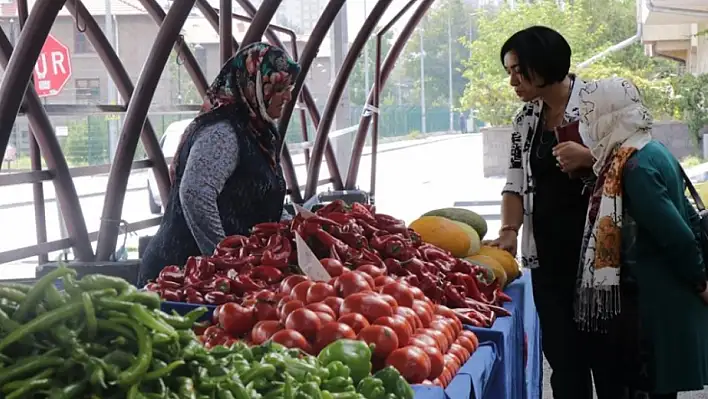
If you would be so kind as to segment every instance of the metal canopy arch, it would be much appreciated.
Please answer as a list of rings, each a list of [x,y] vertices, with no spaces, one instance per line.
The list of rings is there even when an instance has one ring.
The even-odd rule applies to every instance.
[[[4,178],[0,183],[6,184],[36,183],[52,179],[70,238],[48,243],[41,243],[39,224],[45,225],[45,220],[37,220],[39,245],[0,253],[0,259],[14,258],[31,250],[43,254],[70,246],[74,248],[76,259],[82,261],[109,260],[115,249],[127,181],[132,167],[154,167],[161,196],[165,198],[170,186],[167,167],[154,130],[147,118],[147,113],[161,74],[173,48],[177,51],[198,91],[203,96],[209,85],[189,48],[181,38],[180,31],[195,3],[212,27],[224,34],[228,27],[219,25],[220,14],[205,0],[174,0],[167,13],[153,0],[139,0],[150,16],[161,27],[135,87],[114,50],[93,17],[79,0],[71,0],[66,4],[60,0],[37,0],[21,32],[15,50],[0,28],[0,63],[6,67],[0,87],[0,150],[4,153],[20,106],[27,113],[32,131],[49,170],[41,170],[37,164],[33,172],[18,174],[17,178]],[[94,107],[101,112],[108,112],[113,108],[127,112],[110,172],[100,231],[88,234],[72,176],[89,176],[91,167],[70,169],[62,152],[47,113],[31,83],[32,68],[62,6],[66,6],[74,19],[84,21],[86,35],[102,60],[127,105]],[[371,115],[362,115],[345,184],[340,174],[328,135],[336,108],[330,105],[338,102],[358,56],[392,0],[379,0],[364,24],[347,54],[327,102],[327,106],[321,116],[306,85],[305,78],[329,29],[346,0],[330,0],[319,19],[299,59],[304,71],[295,83],[294,97],[304,104],[317,130],[315,145],[307,166],[309,174],[305,191],[308,197],[316,190],[322,159],[326,157],[334,189],[353,188]],[[252,22],[244,38],[244,44],[259,40],[264,34],[271,43],[287,50],[276,34],[276,30],[284,31],[296,40],[294,32],[269,24],[282,0],[265,0],[258,10],[247,0],[236,0],[249,16]],[[380,91],[411,33],[434,0],[421,0],[418,6],[388,54],[370,93],[368,103],[375,103],[374,92]],[[303,202],[289,151],[284,144],[282,161],[294,202]],[[234,36],[221,34],[220,53],[223,58],[239,49]],[[285,133],[293,113],[296,100],[287,105],[278,127],[280,132]],[[144,144],[149,160],[132,162],[140,138]],[[154,218],[131,224],[129,231],[154,225]],[[231,14],[231,2],[220,1],[221,9],[236,18],[249,18]],[[18,14],[27,14],[26,0],[18,0]],[[95,256],[91,247],[91,239],[98,239],[98,248]],[[296,42],[293,55],[297,59]],[[102,165],[100,169],[109,169],[108,165]],[[24,97],[15,93],[25,93]]]

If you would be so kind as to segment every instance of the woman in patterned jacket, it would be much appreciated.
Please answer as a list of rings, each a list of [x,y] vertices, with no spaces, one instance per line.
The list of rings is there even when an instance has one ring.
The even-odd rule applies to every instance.
[[[209,89],[203,112],[188,126],[174,158],[173,169],[173,183],[162,222],[156,234],[151,240],[141,260],[139,279],[141,285],[154,278],[165,265],[183,265],[189,256],[212,255],[219,240],[229,235],[247,235],[252,226],[259,223],[277,221],[281,218],[286,190],[280,162],[280,153],[283,142],[274,122],[281,114],[283,106],[291,99],[291,88],[300,69],[282,49],[263,43],[255,43],[243,48],[225,64]]]
[[[506,183],[502,195],[502,225],[498,238],[491,243],[516,254],[518,234],[521,227],[521,256],[524,267],[531,269],[534,298],[541,326],[543,351],[552,369],[551,383],[555,399],[592,399],[591,356],[595,352],[589,337],[578,329],[573,317],[573,308],[577,267],[588,202],[587,179],[570,178],[569,173],[586,171],[591,176],[592,156],[587,148],[576,142],[558,142],[554,129],[578,120],[578,95],[585,85],[582,80],[569,73],[571,54],[570,45],[558,32],[544,26],[534,26],[513,34],[501,48],[500,57],[515,93],[526,104],[514,120],[511,141],[511,156]],[[612,377],[599,368],[595,372],[595,382],[599,399],[612,398]]]
[[[596,158],[593,169],[598,177],[592,194],[583,241],[582,254],[578,276],[576,318],[582,329],[607,336],[608,363],[616,365],[617,375],[622,377],[627,388],[627,399],[675,399],[678,392],[702,389],[708,382],[708,318],[706,273],[697,236],[700,232],[699,217],[685,195],[685,185],[679,163],[669,150],[651,138],[652,117],[642,103],[639,92],[631,82],[619,77],[588,83],[580,93],[581,136]]]

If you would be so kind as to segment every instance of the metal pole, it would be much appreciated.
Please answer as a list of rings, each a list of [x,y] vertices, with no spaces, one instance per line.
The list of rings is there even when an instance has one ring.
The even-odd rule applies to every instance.
[[[37,244],[41,244],[47,242],[46,216],[45,200],[43,188],[43,184],[41,181],[32,184],[33,190],[33,198],[35,218]],[[40,148],[36,139],[34,131],[30,125],[28,131],[28,136],[31,165],[31,171],[38,171],[42,170],[42,161]],[[27,0],[21,0],[17,2],[17,9],[18,13],[20,30],[23,29],[29,13]],[[11,30],[11,42],[14,47],[16,45],[15,24],[11,22],[10,28]],[[37,261],[40,265],[48,262],[47,254],[40,254]],[[56,201],[57,209],[60,209],[58,201]],[[61,223],[63,223],[61,214],[59,214]]]
[[[420,99],[421,103],[421,133],[426,133],[426,112],[425,89],[425,64],[424,60],[425,56],[424,43],[424,36],[423,29],[422,26],[419,30],[420,46],[420,66],[421,70],[420,74],[421,78]]]
[[[365,79],[365,85],[364,90],[365,96],[370,89],[370,70],[369,63],[368,44],[368,40],[367,43],[364,47],[364,51]],[[367,8],[366,0],[364,0],[364,15],[366,19]]]
[[[225,64],[232,55],[232,40],[233,36],[232,25],[232,0],[220,0],[219,25],[220,47],[220,61],[221,65]]]
[[[105,0],[105,9],[104,24],[105,34],[112,48],[117,51],[115,43],[115,33],[113,25],[113,21],[111,0]],[[112,163],[114,158],[117,141],[117,135],[118,127],[116,118],[110,118],[108,123],[109,153],[109,162]],[[117,105],[117,91],[113,80],[108,73],[107,88],[108,103],[112,105]]]
[[[452,6],[452,2],[448,2],[448,64],[449,97],[449,131],[452,132],[454,131],[454,106],[452,80],[452,71],[453,67],[452,62],[452,33],[451,24]]]

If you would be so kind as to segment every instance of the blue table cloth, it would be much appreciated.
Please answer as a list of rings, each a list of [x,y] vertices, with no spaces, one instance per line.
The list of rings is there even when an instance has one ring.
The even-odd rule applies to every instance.
[[[512,298],[512,302],[507,303],[503,306],[513,314],[508,317],[498,318],[491,328],[465,327],[476,333],[480,342],[493,342],[496,346],[501,363],[486,384],[488,384],[484,398],[497,399],[539,399],[542,391],[542,361],[540,339],[540,330],[532,293],[530,274],[527,272],[519,279],[508,286],[504,291]],[[527,361],[523,361],[526,355]]]

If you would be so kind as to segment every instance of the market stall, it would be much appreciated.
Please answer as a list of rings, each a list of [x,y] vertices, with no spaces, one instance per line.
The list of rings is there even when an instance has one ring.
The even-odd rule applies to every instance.
[[[0,284],[0,364],[8,371],[0,375],[6,397],[61,397],[66,392],[105,397],[211,397],[373,399],[411,398],[536,398],[540,385],[539,334],[528,277],[522,275],[514,258],[504,251],[481,245],[487,222],[469,211],[450,209],[432,211],[407,226],[396,218],[376,212],[373,206],[335,201],[313,212],[300,209],[293,220],[255,225],[249,237],[227,237],[210,257],[191,257],[185,265],[166,266],[156,280],[140,291],[120,278],[93,274],[79,277],[75,270],[62,266],[45,275],[34,285]]]

